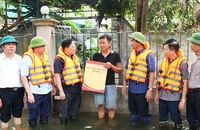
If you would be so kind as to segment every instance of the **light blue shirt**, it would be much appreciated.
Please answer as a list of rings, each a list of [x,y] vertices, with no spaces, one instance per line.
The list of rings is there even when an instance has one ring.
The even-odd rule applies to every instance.
[[[28,77],[29,82],[29,86],[32,93],[35,94],[45,94],[49,93],[52,89],[52,87],[51,83],[44,83],[40,84],[40,88],[38,85],[33,85],[30,81],[29,70],[32,64],[32,59],[28,56],[24,56],[20,64],[20,72],[21,76],[25,76]]]

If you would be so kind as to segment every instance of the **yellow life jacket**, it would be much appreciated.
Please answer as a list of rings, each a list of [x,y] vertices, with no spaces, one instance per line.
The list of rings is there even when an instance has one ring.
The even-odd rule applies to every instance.
[[[83,78],[82,80],[82,75],[81,71],[80,62],[77,56],[75,55],[72,56],[72,58],[70,58],[63,53],[63,50],[61,46],[59,49],[59,54],[56,56],[62,58],[64,62],[64,67],[62,73],[63,79],[62,83],[63,82],[67,85],[74,85],[75,83],[82,82]]]
[[[26,55],[30,56],[30,57],[32,60],[32,64],[30,68],[29,69],[30,80],[33,85],[37,85],[47,82],[52,82],[52,77],[50,68],[50,64],[46,55],[44,53],[42,57],[43,58],[39,58],[35,53],[34,54],[32,49],[29,49],[28,52],[24,53],[24,57]]]
[[[168,90],[176,92],[180,91],[180,90],[182,87],[182,78],[180,68],[180,64],[183,60],[187,60],[183,57],[183,53],[181,49],[179,49],[178,56],[179,57],[175,59],[175,60],[170,63],[169,64],[169,59],[166,57],[163,59],[160,65],[160,68],[158,74],[158,79],[157,84],[160,86],[158,87],[165,89],[163,90]]]
[[[132,51],[130,56],[128,60],[128,67],[126,71],[126,80],[131,80],[129,79],[139,82],[145,82],[146,80],[147,75],[148,71],[146,60],[147,55],[150,53],[154,54],[154,52],[150,50],[148,50],[149,48],[149,46],[144,48],[146,49],[137,56],[136,55],[136,51],[134,50]],[[146,44],[148,45],[147,41]]]

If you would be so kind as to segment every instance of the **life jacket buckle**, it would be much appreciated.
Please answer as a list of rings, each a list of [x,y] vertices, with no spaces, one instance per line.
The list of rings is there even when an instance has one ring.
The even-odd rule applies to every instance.
[[[47,66],[48,65],[42,65],[42,66],[44,70]]]
[[[78,77],[79,79],[83,77],[81,76],[80,74]]]
[[[78,68],[80,66],[76,65],[75,64],[75,68]]]
[[[158,80],[157,83],[160,87],[161,83],[160,80],[159,82]]]
[[[134,75],[132,73],[128,75],[131,77]]]
[[[43,73],[46,74],[49,72],[46,70],[44,70]]]
[[[159,68],[159,73],[162,74],[164,72],[160,69]]]
[[[162,77],[165,79],[168,77],[165,75]]]
[[[45,76],[45,80],[48,80],[50,77],[51,76]]]
[[[134,63],[133,62],[129,65],[134,66]]]

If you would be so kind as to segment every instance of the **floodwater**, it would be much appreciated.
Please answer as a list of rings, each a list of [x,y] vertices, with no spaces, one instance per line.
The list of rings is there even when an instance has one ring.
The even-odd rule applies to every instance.
[[[173,127],[172,123],[170,123],[167,125],[159,125],[158,120],[158,116],[156,115],[152,115],[151,118],[151,123],[149,124],[143,124],[141,120],[139,123],[139,124],[135,126],[131,126],[130,124],[129,117],[130,119],[129,114],[116,114],[116,116],[114,120],[109,120],[107,116],[107,114],[104,119],[99,120],[97,117],[97,113],[89,112],[83,112],[79,113],[79,122],[77,123],[73,123],[69,121],[68,122],[66,125],[61,125],[59,121],[59,114],[57,113],[51,113],[50,117],[49,118],[49,124],[47,125],[41,125],[38,123],[37,127],[31,128],[28,125],[27,117],[28,119],[28,110],[26,109],[23,110],[22,126],[15,126],[14,127],[13,122],[11,119],[9,126],[9,130],[177,130]],[[185,118],[186,117],[183,117],[183,121],[184,127],[182,130],[189,130],[187,122]]]

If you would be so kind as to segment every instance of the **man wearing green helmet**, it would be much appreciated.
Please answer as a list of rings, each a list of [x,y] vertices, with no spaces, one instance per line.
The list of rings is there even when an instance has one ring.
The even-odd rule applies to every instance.
[[[130,43],[132,50],[125,67],[126,68],[124,81],[122,89],[122,95],[125,96],[126,94],[126,86],[128,82],[128,105],[130,113],[130,122],[133,127],[139,123],[140,115],[143,119],[143,122],[147,124],[150,123],[149,104],[150,99],[151,101],[152,95],[152,91],[154,79],[155,65],[155,61],[154,52],[150,50],[149,49],[149,43],[145,41],[145,36],[140,32],[135,32],[129,37],[130,39]]]
[[[20,69],[21,56],[15,54],[16,50],[16,47],[18,43],[14,37],[9,35],[4,37],[3,36],[0,46],[3,50],[3,53],[0,54],[0,111],[1,117],[0,115],[1,125],[2,129],[7,129],[9,125],[8,123],[11,118],[11,112],[14,117],[14,124],[16,125],[20,125],[21,123],[22,109],[24,106],[23,100],[24,94],[24,89],[21,82],[20,77],[20,73],[19,69]]]
[[[196,54],[197,58],[197,60],[192,64],[191,69],[189,81],[188,86],[187,100],[186,105],[186,111],[187,119],[189,123],[190,129],[193,130],[199,130],[200,128],[200,33],[195,33],[190,37],[187,39],[191,42],[191,46],[190,47],[192,51]]]
[[[52,74],[50,67],[50,64],[46,55],[45,52],[46,51],[45,46],[47,44],[43,38],[38,36],[33,38],[32,39],[29,48],[28,52],[25,53],[22,60],[20,67],[21,77],[24,87],[26,90],[28,101],[27,103],[29,111],[29,117],[28,121],[30,126],[33,127],[37,125],[37,120],[39,112],[40,112],[40,124],[47,124],[48,122],[48,117],[50,113],[51,107],[51,90],[53,95],[55,94],[55,89],[54,82]]]

